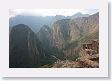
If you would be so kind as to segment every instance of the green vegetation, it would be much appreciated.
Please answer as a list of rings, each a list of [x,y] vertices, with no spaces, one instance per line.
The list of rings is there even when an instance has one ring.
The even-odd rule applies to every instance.
[[[69,23],[70,19],[63,19],[61,20],[60,20],[56,22],[60,27],[61,33],[62,33],[65,40],[67,40],[69,37],[68,30],[69,32]]]
[[[65,50],[73,48],[77,46],[79,41],[77,40],[71,43],[66,44],[64,49],[62,50]]]
[[[74,54],[76,55],[73,55],[66,57],[67,59],[72,61],[76,61],[76,60],[79,56],[79,54]]]
[[[99,37],[99,31],[97,29],[95,32],[86,34],[85,36],[79,39],[79,42],[82,43],[89,42],[91,38],[92,39],[98,39]]]

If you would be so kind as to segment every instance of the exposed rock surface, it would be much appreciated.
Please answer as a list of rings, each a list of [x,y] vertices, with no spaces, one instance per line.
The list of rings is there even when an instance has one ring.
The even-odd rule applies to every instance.
[[[55,47],[59,49],[65,49],[64,52],[65,54],[66,52],[65,56],[68,52],[68,54],[72,54],[70,53],[73,52],[72,55],[75,54],[75,51],[78,50],[76,53],[80,50],[77,49],[80,48],[80,43],[86,42],[90,40],[91,39],[98,39],[99,37],[99,13],[97,13],[88,17],[82,17],[74,19],[66,19],[60,20],[54,23],[53,25],[52,38],[53,38],[52,41],[53,41],[52,43],[53,47]]]
[[[48,48],[49,47],[52,45],[52,31],[50,27],[46,25],[44,25],[39,31],[37,34],[37,35],[39,39],[43,45],[43,46]]]
[[[85,48],[81,50],[80,51],[80,57],[75,61],[65,60],[63,61],[59,60],[56,62],[55,63],[53,66],[53,68],[98,68],[99,66],[99,53],[98,55],[99,51],[98,49],[100,49],[96,47],[99,46],[98,42],[95,43],[97,44],[92,43],[93,47],[92,45],[92,48],[87,47],[87,49]]]

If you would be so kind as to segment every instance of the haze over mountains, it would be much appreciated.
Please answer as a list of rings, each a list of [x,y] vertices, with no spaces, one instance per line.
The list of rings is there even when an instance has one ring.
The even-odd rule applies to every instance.
[[[52,27],[52,25],[55,21],[63,19],[70,19],[71,18],[72,19],[80,17],[87,17],[90,15],[88,14],[76,13],[78,14],[74,14],[73,16],[65,16],[61,15],[51,16],[44,16],[46,17],[40,16],[26,15],[21,15],[23,14],[19,15],[15,16],[16,17],[12,17],[9,19],[9,23],[10,27],[12,27],[18,24],[25,24],[29,26],[34,32],[38,32],[36,31],[38,30],[44,25],[49,25],[47,26]]]
[[[63,63],[67,61],[68,60],[76,66],[73,67],[85,67],[81,65],[79,61],[78,63],[78,66],[76,65],[76,61],[79,57],[80,59],[80,53],[82,53],[81,48],[81,44],[89,42],[90,44],[91,40],[98,39],[99,39],[99,13],[96,13],[92,15],[78,13],[72,16],[64,16],[60,15],[54,16],[48,16],[44,17],[38,16],[28,16],[18,15],[9,19],[10,31],[10,51],[9,55],[10,61],[9,67],[14,68],[27,68],[48,67],[65,67],[59,64],[56,64],[54,63],[60,60],[60,61],[64,61]],[[91,62],[97,65],[93,65],[89,64],[87,67],[98,67],[98,64],[96,60]],[[91,51],[95,53],[93,54],[97,54],[99,53],[95,51],[97,50],[93,50]],[[90,58],[92,57],[90,56],[89,56]]]

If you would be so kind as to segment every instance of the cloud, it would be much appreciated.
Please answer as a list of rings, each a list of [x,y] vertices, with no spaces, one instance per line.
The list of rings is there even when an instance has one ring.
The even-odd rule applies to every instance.
[[[70,16],[75,14],[79,12],[83,13],[84,14],[90,13],[89,14],[96,12],[95,11],[97,10],[93,9],[95,10],[89,10],[85,9],[87,10],[77,9],[13,9],[9,10],[9,12],[10,17],[12,17],[18,15],[22,15],[20,14],[25,15],[31,15],[44,16],[52,16],[59,15]]]

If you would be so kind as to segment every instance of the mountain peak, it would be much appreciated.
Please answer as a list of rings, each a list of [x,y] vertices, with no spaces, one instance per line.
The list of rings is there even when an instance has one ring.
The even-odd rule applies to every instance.
[[[71,17],[72,19],[77,18],[84,17],[88,17],[90,15],[88,14],[83,14],[80,12],[79,12],[75,14]]]
[[[17,30],[21,31],[26,30],[31,30],[27,25],[23,24],[17,24],[19,25],[15,25],[13,28],[13,30]]]
[[[27,25],[23,24],[17,24],[19,25],[15,25],[14,27],[18,27],[29,28]]]
[[[75,16],[77,14],[84,15],[80,12],[76,13]]]

